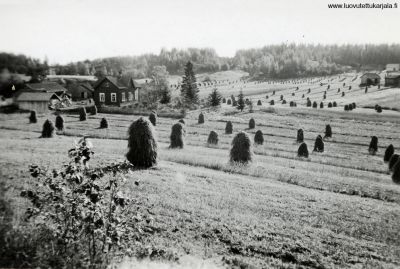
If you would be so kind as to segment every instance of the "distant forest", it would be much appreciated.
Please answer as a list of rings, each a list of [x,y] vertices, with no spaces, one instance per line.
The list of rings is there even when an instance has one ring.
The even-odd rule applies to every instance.
[[[115,75],[120,72],[136,78],[150,77],[154,66],[165,66],[170,75],[182,75],[186,62],[192,61],[195,73],[212,72],[239,69],[249,72],[251,77],[268,78],[285,78],[336,74],[352,69],[360,70],[373,69],[383,69],[387,63],[400,63],[400,44],[392,45],[308,45],[283,44],[279,45],[271,45],[260,48],[238,50],[233,58],[219,57],[214,49],[208,48],[171,49],[171,50],[162,49],[159,54],[146,54],[138,56],[129,56],[111,57],[53,66],[54,71],[58,74],[73,75]],[[29,58],[23,55],[16,55],[0,53],[0,69],[7,68],[11,72],[31,74],[40,74],[48,65],[37,60]]]

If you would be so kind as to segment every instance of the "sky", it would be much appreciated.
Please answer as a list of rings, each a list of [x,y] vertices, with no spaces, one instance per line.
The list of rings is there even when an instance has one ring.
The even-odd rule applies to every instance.
[[[195,0],[37,0],[0,0],[0,27],[1,31],[0,52],[22,53],[42,60],[47,58],[50,64],[64,64],[74,61],[112,56],[139,55],[145,53],[159,53],[162,48],[210,47],[215,49],[218,55],[232,57],[238,49],[261,47],[265,45],[287,43],[318,44],[327,44],[400,43],[400,0],[398,8],[386,9],[328,9],[328,3],[387,3],[394,4],[397,0]]]

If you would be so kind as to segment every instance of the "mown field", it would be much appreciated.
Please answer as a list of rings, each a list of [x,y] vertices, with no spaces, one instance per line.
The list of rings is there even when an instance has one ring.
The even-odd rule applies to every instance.
[[[153,169],[136,171],[128,176],[124,190],[139,206],[148,220],[143,243],[132,242],[133,248],[146,247],[165,251],[164,259],[192,257],[207,265],[247,268],[396,268],[400,267],[400,186],[393,183],[383,160],[384,149],[391,143],[399,150],[400,142],[400,120],[395,111],[380,114],[359,108],[351,112],[344,112],[342,108],[333,109],[291,108],[280,105],[272,107],[266,104],[255,106],[255,113],[241,112],[224,104],[219,111],[205,111],[205,124],[197,124],[198,112],[189,113],[186,119],[185,149],[168,149],[170,130],[176,119],[159,118],[155,128],[159,145],[159,165]],[[46,118],[55,119],[54,115],[39,115],[37,124],[28,124],[28,114],[0,115],[0,178],[9,186],[6,195],[11,201],[16,212],[13,221],[17,226],[27,204],[17,196],[21,190],[35,184],[28,172],[28,165],[34,163],[56,169],[67,160],[67,151],[78,137],[85,135],[91,137],[95,153],[91,167],[101,167],[124,160],[127,149],[127,128],[139,116],[103,114],[89,116],[87,121],[81,122],[78,115],[64,115],[66,130],[51,139],[39,138],[42,125]],[[242,130],[247,131],[253,140],[256,130],[264,131],[264,145],[254,146],[254,160],[249,166],[234,166],[229,163],[230,144],[235,133]],[[317,134],[323,135],[326,123],[332,126],[333,138],[325,141],[325,153],[313,153],[306,159],[297,158],[296,130],[302,127],[310,152]],[[379,150],[376,156],[368,155],[368,146],[372,135],[379,137]],[[211,129],[219,133],[219,144],[210,148],[206,142]],[[234,132],[231,136],[224,133],[225,123],[232,120]],[[107,130],[97,128],[102,117],[107,117],[109,125]],[[255,118],[257,128],[248,130],[249,118]],[[275,94],[288,96],[294,89],[285,89]],[[139,188],[133,183],[140,180]]]

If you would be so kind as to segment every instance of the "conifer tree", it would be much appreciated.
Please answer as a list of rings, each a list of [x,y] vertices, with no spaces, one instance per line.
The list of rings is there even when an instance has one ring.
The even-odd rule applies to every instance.
[[[185,66],[183,79],[182,80],[181,95],[186,105],[197,104],[199,103],[198,91],[196,79],[193,69],[193,65],[189,60]]]
[[[214,88],[211,93],[208,97],[208,102],[210,106],[219,106],[221,103],[222,97],[218,91],[217,88]]]
[[[245,107],[245,103],[244,96],[242,90],[241,90],[238,96],[237,105],[237,109],[243,111],[243,110]]]

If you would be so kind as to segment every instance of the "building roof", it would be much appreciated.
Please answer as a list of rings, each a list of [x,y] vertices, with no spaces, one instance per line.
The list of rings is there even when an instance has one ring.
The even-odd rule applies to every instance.
[[[105,76],[104,78],[100,79],[94,84],[93,88],[96,88],[106,79],[120,89],[125,89],[129,87],[131,83],[133,86],[133,88],[141,88],[141,85],[131,78],[125,79],[112,76]]]
[[[17,96],[16,100],[17,102],[20,101],[50,101],[50,99],[56,99],[60,100],[60,99],[55,93],[43,92],[22,92]]]
[[[32,83],[26,84],[26,87],[30,90],[45,92],[52,93],[63,91],[65,92],[66,90],[65,88],[57,83],[53,82],[43,82],[41,83]]]
[[[387,74],[385,78],[399,78],[400,76],[400,72],[391,72],[387,73]]]
[[[361,77],[367,76],[370,77],[376,78],[380,78],[380,76],[378,74],[370,72],[366,73],[364,73]]]

